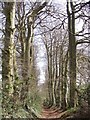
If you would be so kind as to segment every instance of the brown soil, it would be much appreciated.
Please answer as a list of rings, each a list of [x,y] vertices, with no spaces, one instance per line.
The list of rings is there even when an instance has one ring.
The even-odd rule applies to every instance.
[[[55,107],[50,107],[52,108],[47,109],[49,108],[43,108],[42,113],[41,111],[41,115],[42,117],[40,118],[44,119],[49,120],[47,119],[54,120],[64,120],[62,119],[66,120],[70,120],[68,118],[72,119],[71,120],[75,119],[79,120],[80,118],[82,120],[84,118],[88,118],[90,120],[90,110],[89,112],[87,108],[81,108],[77,110],[78,111],[71,113],[66,112],[68,111],[64,111],[60,109]]]
[[[47,119],[52,118],[60,118],[60,116],[63,112],[64,111],[58,108],[52,107],[48,109],[47,108],[43,108],[42,113],[41,114],[42,118],[49,118]]]

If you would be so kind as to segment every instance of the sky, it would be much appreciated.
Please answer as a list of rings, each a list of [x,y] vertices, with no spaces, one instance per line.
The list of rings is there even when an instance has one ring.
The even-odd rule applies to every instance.
[[[37,56],[35,57],[36,59],[35,60],[37,65],[36,69],[37,68],[38,71],[39,69],[38,83],[38,85],[40,85],[44,83],[45,81],[45,71],[46,67],[45,66],[47,65],[47,61],[46,56],[45,47],[43,42],[41,38],[41,35],[37,35],[39,36],[35,36],[34,43],[35,47],[34,45],[36,52]],[[37,32],[37,29],[35,29],[35,32]]]
[[[60,3],[65,3],[67,0],[31,0],[33,2],[38,1],[39,2],[43,2],[48,1],[46,2],[50,1],[48,2]],[[83,2],[85,1],[86,2],[90,0],[72,0],[74,2],[80,1]],[[70,0],[68,0],[68,1],[72,1]],[[19,0],[17,0],[17,1],[18,1]],[[27,1],[28,1],[29,0],[27,0]]]
[[[53,1],[55,3],[65,3],[67,0],[30,0],[28,1],[34,2],[38,1],[36,2],[42,2],[42,3],[46,1],[47,3],[49,1],[49,3]],[[11,2],[16,0],[3,0],[0,0],[2,2]],[[16,1],[16,2],[20,2],[25,1],[25,2],[29,0],[17,0]],[[85,1],[86,2],[90,0],[81,0],[81,2]],[[75,2],[79,0],[73,0],[71,1],[75,1]],[[68,0],[69,1],[71,0]]]

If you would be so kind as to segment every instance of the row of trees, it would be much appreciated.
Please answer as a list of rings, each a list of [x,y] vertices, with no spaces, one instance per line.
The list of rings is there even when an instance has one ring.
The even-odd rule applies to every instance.
[[[4,36],[3,43],[4,47],[2,51],[2,89],[3,87],[2,96],[2,116],[6,118],[8,117],[12,117],[19,108],[21,106],[25,108],[28,100],[28,95],[30,88],[31,84],[30,84],[33,79],[32,67],[33,65],[33,44],[34,26],[35,21],[40,13],[41,10],[46,6],[47,2],[43,2],[41,5],[41,2],[34,2],[36,3],[28,2],[30,3],[26,5],[24,2],[16,3],[16,1],[11,1],[13,2],[9,2],[1,3],[4,16],[5,16],[5,26],[3,26],[4,30]],[[27,10],[26,11],[26,6],[29,9]],[[17,8],[16,6],[17,4]]]
[[[56,13],[52,15],[49,13],[47,14],[51,15],[52,19],[56,17],[58,13],[59,15],[61,15],[56,18],[57,20],[54,24],[56,25],[54,30],[53,31],[52,25],[47,28],[48,27],[42,24],[41,27],[43,27],[43,38],[46,48],[47,52],[48,66],[49,82],[48,80],[49,104],[50,106],[54,105],[62,108],[65,109],[68,107],[74,107],[81,104],[83,98],[86,97],[85,100],[89,102],[88,103],[90,102],[89,97],[88,98],[85,96],[83,97],[81,89],[85,89],[83,92],[86,92],[87,96],[89,96],[86,89],[87,89],[88,89],[90,83],[89,82],[89,69],[88,65],[90,64],[89,61],[89,56],[87,51],[89,47],[90,41],[89,42],[90,35],[88,31],[89,27],[88,28],[89,22],[89,6],[89,2],[85,3],[77,3],[69,2],[67,1],[66,9],[67,13],[65,14],[60,14],[61,12],[62,11],[58,9],[57,13]],[[76,27],[75,20],[76,22],[79,20],[83,20],[83,26],[81,31],[76,31]],[[63,15],[63,18],[61,22],[61,24],[59,20],[59,28],[57,23],[58,19],[62,18]],[[46,30],[47,32],[49,28],[50,32],[46,33],[48,32],[45,33]],[[78,27],[80,23],[80,27],[81,26],[80,22],[78,25]],[[66,21],[68,23],[65,23],[65,19]],[[80,45],[81,45],[81,47],[77,47]],[[48,100],[46,102],[48,105]],[[47,21],[49,20],[46,17]],[[85,75],[82,73],[85,72]],[[81,52],[82,50],[83,52],[83,53]],[[55,8],[53,8],[54,9],[55,11]],[[86,50],[85,48],[86,46]]]
[[[66,8],[67,12],[61,12],[64,11],[59,9],[63,7],[60,5],[56,5],[52,3],[50,5],[47,1],[39,2],[18,2],[14,1],[10,2],[1,3],[2,11],[1,11],[4,17],[4,20],[2,24],[3,28],[1,29],[3,36],[2,42],[3,46],[2,53],[2,89],[3,87],[2,94],[2,115],[4,118],[16,116],[15,115],[20,108],[28,109],[28,106],[31,107],[30,101],[32,102],[34,98],[30,97],[32,90],[37,87],[36,74],[35,66],[34,62],[35,62],[34,58],[35,58],[33,45],[33,41],[35,37],[34,30],[40,31],[37,33],[42,36],[42,39],[46,48],[47,56],[48,68],[48,77],[46,81],[48,84],[48,96],[45,106],[46,104],[50,107],[54,105],[61,108],[65,109],[68,107],[73,107],[80,103],[82,92],[80,91],[85,84],[88,91],[90,91],[88,83],[89,81],[89,66],[90,62],[87,50],[86,48],[85,52],[83,47],[81,48],[77,47],[78,44],[80,44],[87,47],[90,43],[89,38],[90,37],[89,32],[89,17],[88,13],[89,9],[89,2],[79,3],[67,2]],[[82,30],[77,32],[75,30],[75,20],[79,20],[77,19],[83,20]],[[90,98],[87,97],[88,104],[90,105]],[[87,76],[82,75],[84,71],[88,71],[85,75]],[[88,97],[90,92],[86,91]],[[30,111],[29,118],[31,115],[31,111]]]

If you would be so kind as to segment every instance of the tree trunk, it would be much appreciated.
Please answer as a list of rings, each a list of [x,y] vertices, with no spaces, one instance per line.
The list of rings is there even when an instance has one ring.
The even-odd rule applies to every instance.
[[[66,99],[67,87],[67,71],[68,59],[68,50],[65,56],[64,71],[64,75],[63,86],[63,109],[66,109]]]
[[[60,96],[59,91],[60,93],[59,88],[61,86],[58,86],[58,81],[59,83],[58,76],[58,60],[57,62],[58,56],[58,49],[57,42],[56,40],[56,45],[54,46],[55,48],[55,75],[54,86],[54,90],[55,104],[58,108],[60,104]]]
[[[75,103],[75,95],[76,81],[76,51],[75,36],[75,16],[73,2],[70,2],[71,8],[71,14],[69,8],[69,4],[67,1],[67,7],[68,21],[68,27],[69,41],[69,68],[70,82],[70,107],[74,107]]]
[[[14,61],[13,63],[14,55],[14,39],[15,23],[15,3],[14,1],[12,2],[5,2],[4,5],[4,13],[6,18],[5,31],[4,46],[4,48],[2,52],[2,85],[3,89],[2,94],[3,99],[2,102],[2,117],[6,117],[4,118],[11,117],[13,114],[13,90],[14,74]]]
[[[50,81],[50,89],[49,87],[50,91],[50,97],[51,95],[50,99],[50,103],[52,106],[54,101],[52,100],[54,100],[53,97],[53,78],[52,71],[53,65],[52,67],[53,63],[52,65],[53,60],[52,62],[53,58],[52,60],[52,53],[53,55],[52,50],[52,46],[53,48],[52,44],[52,40],[51,38],[51,42],[50,55],[50,64],[49,75],[50,79],[49,77]]]
[[[63,88],[64,77],[63,74],[64,67],[63,69],[64,62],[63,64],[63,50],[62,46],[64,45],[61,45],[61,87],[60,85],[61,89],[60,87],[61,93],[61,108],[63,109],[64,100],[63,102],[64,99]]]

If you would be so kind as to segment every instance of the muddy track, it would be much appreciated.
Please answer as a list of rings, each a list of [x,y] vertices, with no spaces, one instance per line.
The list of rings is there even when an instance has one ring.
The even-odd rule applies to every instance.
[[[54,119],[59,120],[60,118],[60,114],[62,114],[63,110],[59,109],[60,108],[55,108],[45,109],[43,108],[41,115],[43,119],[51,119],[56,120]]]

